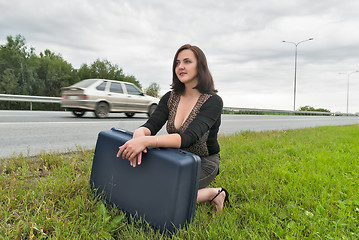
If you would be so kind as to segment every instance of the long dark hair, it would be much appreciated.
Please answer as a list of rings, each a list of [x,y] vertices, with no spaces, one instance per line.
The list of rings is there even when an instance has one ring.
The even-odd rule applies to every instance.
[[[177,58],[180,52],[187,49],[191,50],[193,52],[197,59],[197,70],[198,84],[193,88],[196,89],[202,93],[207,93],[211,92],[216,93],[217,91],[214,87],[214,82],[211,74],[209,70],[206,57],[202,50],[199,47],[188,44],[185,44],[177,50],[177,51],[174,58],[172,70],[173,74],[173,77],[171,86],[173,90],[177,93],[181,94],[183,93],[185,89],[185,85],[179,80],[175,72]]]

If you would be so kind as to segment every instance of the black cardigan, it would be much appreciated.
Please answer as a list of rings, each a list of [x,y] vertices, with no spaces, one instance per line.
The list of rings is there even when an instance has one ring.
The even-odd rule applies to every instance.
[[[184,132],[179,134],[181,138],[181,148],[186,148],[194,144],[205,134],[209,131],[208,139],[207,139],[206,143],[208,150],[208,154],[211,155],[217,153],[219,153],[220,149],[217,139],[220,123],[221,125],[221,115],[223,106],[223,102],[220,96],[214,93],[207,93],[211,95],[207,100],[201,107],[199,112],[195,118]],[[168,102],[171,92],[167,92],[161,99],[156,109],[146,123],[141,126],[150,129],[151,135],[155,135],[161,129],[168,119],[169,113],[169,109],[173,106],[168,106]]]

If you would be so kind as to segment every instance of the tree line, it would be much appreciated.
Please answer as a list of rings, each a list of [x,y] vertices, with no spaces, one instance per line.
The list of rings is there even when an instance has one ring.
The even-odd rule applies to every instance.
[[[75,69],[70,63],[63,59],[61,55],[55,53],[48,49],[38,54],[35,53],[35,48],[26,46],[26,39],[21,35],[7,36],[7,41],[4,45],[0,45],[0,93],[5,94],[45,96],[52,96],[50,97],[60,96],[62,87],[66,87],[84,79],[93,78],[99,78],[116,80],[134,83],[137,86],[142,89],[140,82],[132,75],[126,75],[121,67],[106,60],[97,59],[92,64],[82,64],[79,69]],[[7,109],[10,103],[0,102],[0,109]],[[23,103],[15,103],[10,105],[19,106],[25,104]]]
[[[302,107],[301,107],[297,110],[300,111],[310,111],[325,112],[331,112],[327,109],[321,108],[315,108],[307,105]]]

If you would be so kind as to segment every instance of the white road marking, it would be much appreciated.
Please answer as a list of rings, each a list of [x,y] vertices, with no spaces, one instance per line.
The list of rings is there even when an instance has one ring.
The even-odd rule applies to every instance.
[[[15,125],[13,124],[22,125],[32,125],[37,124],[35,125],[48,124],[96,124],[100,125],[101,124],[114,123],[118,124],[122,122],[120,121],[100,121],[102,122],[96,121],[88,121],[86,122],[4,122],[0,123],[0,125]],[[131,122],[138,123],[142,123],[145,121],[136,120],[135,121],[131,121]]]

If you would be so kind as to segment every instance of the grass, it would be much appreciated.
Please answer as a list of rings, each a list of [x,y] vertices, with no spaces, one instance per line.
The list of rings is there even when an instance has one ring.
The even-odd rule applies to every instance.
[[[222,214],[212,213],[209,203],[197,205],[195,219],[186,229],[182,229],[171,236],[158,233],[139,221],[128,221],[121,212],[107,206],[94,197],[89,185],[89,179],[93,154],[93,150],[81,149],[73,153],[60,153],[44,154],[34,157],[17,156],[0,160],[0,239],[359,239],[359,166],[358,162],[359,150],[359,124],[349,126],[323,127],[295,130],[259,132],[246,132],[220,137],[221,153],[221,172],[212,186],[224,186],[230,193],[231,206],[226,208]]]

